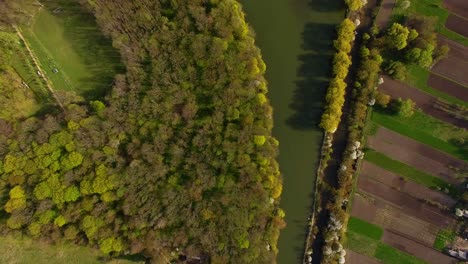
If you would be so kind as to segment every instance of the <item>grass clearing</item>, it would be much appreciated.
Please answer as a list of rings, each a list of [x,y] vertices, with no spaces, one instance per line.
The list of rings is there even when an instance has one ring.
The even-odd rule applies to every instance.
[[[410,7],[406,9],[402,9],[399,4],[404,0],[399,0],[393,12],[393,19],[395,20],[399,17],[408,15],[412,13],[415,13],[427,16],[437,17],[436,30],[441,34],[445,36],[450,39],[460,43],[468,47],[468,38],[464,37],[464,36],[450,30],[445,27],[446,20],[451,13],[443,7],[443,0],[423,0],[411,1]]]
[[[441,251],[446,248],[447,243],[453,242],[454,238],[455,240],[456,235],[454,231],[449,229],[441,229],[438,233],[434,242],[434,243],[433,247],[438,250]]]
[[[51,81],[57,90],[75,91],[83,96],[94,98],[103,96],[112,83],[115,74],[125,70],[120,62],[120,55],[112,46],[111,41],[104,37],[100,32],[93,16],[87,12],[77,2],[61,0],[59,1],[44,1],[45,7],[38,10],[32,23],[29,27],[23,26],[22,30],[23,34],[39,60],[45,74]],[[54,69],[59,70],[54,74]]]
[[[468,160],[468,151],[459,142],[468,139],[468,131],[465,129],[459,128],[444,122],[425,114],[421,111],[416,111],[410,118],[405,118],[390,114],[380,110],[381,111],[373,111],[372,116],[372,121],[391,130],[434,148],[452,155],[463,160]]]
[[[349,220],[348,225],[348,229],[352,232],[361,234],[375,240],[380,240],[383,234],[383,229],[380,227],[363,220],[356,217],[351,217]]]
[[[116,259],[107,261],[103,255],[99,250],[86,247],[77,246],[71,244],[63,243],[56,245],[51,245],[35,240],[28,238],[15,238],[11,236],[0,237],[0,263],[5,264],[32,264],[61,264],[65,263],[70,264],[96,264],[100,263],[115,264],[143,264],[143,261],[134,261],[122,259]]]
[[[381,261],[386,264],[421,264],[428,263],[414,256],[408,254],[392,247],[383,243],[380,243],[377,247],[376,251],[374,256]]]
[[[454,104],[460,105],[468,108],[468,102],[452,96],[428,86],[428,80],[430,73],[428,70],[416,65],[412,64],[406,65],[407,71],[407,77],[405,82],[433,96],[441,99],[449,103]]]
[[[379,152],[372,150],[366,151],[365,159],[370,162],[389,171],[393,172],[401,176],[432,189],[444,190],[448,189],[451,196],[455,197],[459,197],[459,192],[455,187],[448,183],[434,176],[418,170],[406,164],[396,160],[394,160],[387,156]]]
[[[377,248],[380,242],[361,234],[348,230],[346,234],[347,241],[346,239],[345,247],[350,249],[360,254],[370,256],[374,256]]]

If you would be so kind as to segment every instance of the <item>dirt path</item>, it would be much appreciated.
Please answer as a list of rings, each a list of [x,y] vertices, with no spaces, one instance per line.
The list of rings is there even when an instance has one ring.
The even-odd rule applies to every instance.
[[[34,65],[41,74],[45,74],[45,71],[41,68],[40,64],[28,44],[21,32],[21,31],[17,26],[13,26],[17,34],[23,42],[24,43],[29,55],[30,56],[32,60]],[[60,107],[63,111],[64,108],[60,101],[56,95],[54,90],[49,80],[44,76],[43,79],[45,80],[47,88],[52,96],[53,96],[56,102]]]
[[[402,177],[396,174],[386,170],[374,164],[364,160],[361,169],[360,179],[366,178],[373,179],[383,184],[422,201],[428,201],[434,204],[438,204],[442,206],[447,208],[451,208],[455,205],[457,201],[453,199],[449,196],[441,192],[435,191],[415,182],[406,180]]]
[[[459,127],[468,129],[468,122],[454,117],[445,111],[441,110],[436,107],[437,102],[437,98],[407,84],[394,80],[387,76],[384,76],[384,83],[379,86],[380,91],[390,95],[393,98],[401,98],[406,99],[408,98],[415,102],[418,108],[420,108],[423,112],[441,120]]]
[[[395,0],[383,0],[378,14],[376,18],[376,23],[380,29],[385,29],[389,23],[392,12],[395,5]]]
[[[443,3],[446,9],[458,15],[463,17],[468,18],[468,3],[465,1],[467,0],[444,0]]]
[[[347,250],[346,253],[347,253],[345,259],[346,259],[346,263],[351,264],[380,264],[381,262],[373,258],[363,255],[360,254],[350,250]]]
[[[426,245],[421,244],[408,237],[404,234],[399,233],[385,230],[382,240],[386,243],[393,247],[408,253],[417,257],[429,263],[434,264],[450,264],[454,263],[454,259],[442,253],[437,251],[431,247]]]
[[[448,167],[458,168],[462,171],[468,171],[468,163],[459,159],[409,138],[401,135],[386,128],[380,127],[377,133],[368,140],[368,146],[388,156],[393,159],[400,161],[413,167],[420,170],[438,177],[451,184],[459,184],[461,181],[454,176],[454,171]]]
[[[445,26],[449,29],[462,35],[466,37],[468,37],[468,20],[464,18],[454,14],[450,14],[446,22]]]

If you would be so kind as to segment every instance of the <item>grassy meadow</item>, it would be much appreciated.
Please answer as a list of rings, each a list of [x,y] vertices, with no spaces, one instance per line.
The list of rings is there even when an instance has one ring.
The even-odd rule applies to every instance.
[[[0,263],[5,264],[60,264],[100,264],[104,263],[109,264],[143,264],[143,261],[137,261],[122,259],[107,260],[99,250],[87,247],[83,247],[66,243],[62,243],[57,245],[51,245],[28,238],[15,238],[11,236],[2,236],[0,239]]]
[[[100,31],[93,16],[77,3],[68,1],[44,1],[45,7],[37,10],[33,20],[29,26],[22,26],[21,29],[29,45],[38,59],[46,75],[51,81],[56,90],[74,91],[81,95],[92,98],[101,97],[111,86],[115,74],[124,71],[118,52],[112,46],[111,41],[104,37]]]

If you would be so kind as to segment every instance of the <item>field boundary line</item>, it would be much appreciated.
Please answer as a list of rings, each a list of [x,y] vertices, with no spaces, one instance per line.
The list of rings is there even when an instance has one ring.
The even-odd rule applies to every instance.
[[[26,40],[22,34],[20,29],[15,25],[13,27],[15,30],[17,34],[24,43],[27,50],[32,60],[39,72],[40,72],[44,75],[45,71],[43,71],[38,61]],[[59,100],[49,80],[49,79],[44,76],[43,76],[44,79],[46,83],[46,86],[49,91],[54,98],[56,102],[60,107],[63,111],[65,109]]]
[[[468,86],[457,81],[451,78],[436,72],[431,70],[430,73],[431,73],[445,79],[460,85],[464,87],[464,88],[468,88]]]

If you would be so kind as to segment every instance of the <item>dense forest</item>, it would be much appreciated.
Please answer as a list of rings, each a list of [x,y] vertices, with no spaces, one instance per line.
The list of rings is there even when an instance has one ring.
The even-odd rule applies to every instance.
[[[21,22],[25,15],[21,6],[35,1],[24,0],[0,6],[1,19],[0,48],[0,103],[0,233],[24,233],[36,238],[50,241],[67,240],[96,247],[113,256],[127,254],[142,254],[156,263],[166,263],[180,259],[199,260],[205,263],[273,263],[277,252],[276,244],[284,213],[278,207],[282,184],[276,158],[278,143],[272,136],[272,110],[266,96],[265,65],[255,44],[253,34],[246,23],[240,4],[234,0],[137,0],[90,0],[81,2],[96,18],[99,25],[120,52],[127,73],[116,75],[113,86],[105,98],[88,102],[85,98],[72,94],[63,99],[64,109],[41,105],[34,101],[34,95],[23,86],[9,63],[15,51],[16,35],[10,25]],[[32,113],[22,109],[19,101],[32,105],[29,109],[38,109]]]

